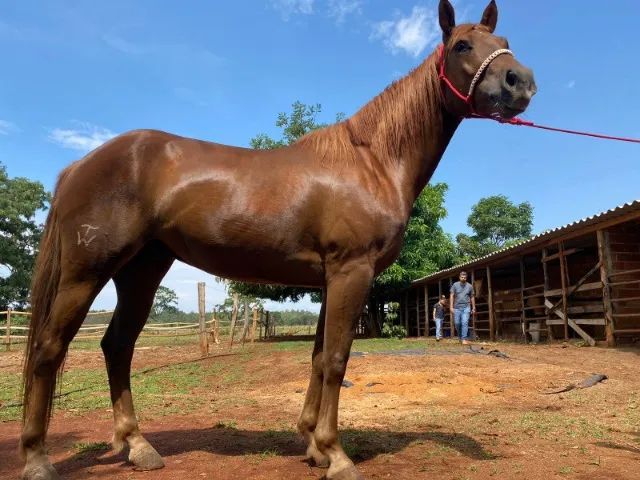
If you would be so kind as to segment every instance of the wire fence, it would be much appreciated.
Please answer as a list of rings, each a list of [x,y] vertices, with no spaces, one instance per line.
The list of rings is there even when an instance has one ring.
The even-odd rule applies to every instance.
[[[309,335],[315,331],[315,326],[307,325],[278,325],[274,316],[267,311],[259,311],[254,309],[245,313],[240,307],[234,316],[210,314],[209,319],[202,322],[180,322],[182,321],[156,323],[150,322],[145,325],[140,335],[141,338],[171,338],[192,337],[195,341],[199,339],[207,345],[228,343],[230,347],[235,342],[245,343],[280,336]],[[25,343],[28,337],[30,312],[10,310],[0,311],[0,343],[4,344],[6,349],[10,350],[13,345]],[[90,312],[72,341],[98,340],[102,339],[107,330],[113,311],[101,311],[99,312]],[[99,317],[106,317],[104,321],[96,324],[96,319],[100,321]]]

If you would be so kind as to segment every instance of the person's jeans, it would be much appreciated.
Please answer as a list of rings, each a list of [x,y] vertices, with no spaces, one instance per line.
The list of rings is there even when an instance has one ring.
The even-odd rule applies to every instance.
[[[437,339],[441,339],[443,337],[442,332],[442,326],[444,319],[435,317],[436,329],[436,337]]]
[[[456,330],[458,333],[460,340],[466,340],[468,336],[469,325],[470,311],[470,307],[469,306],[462,308],[456,308],[454,315],[454,321]]]

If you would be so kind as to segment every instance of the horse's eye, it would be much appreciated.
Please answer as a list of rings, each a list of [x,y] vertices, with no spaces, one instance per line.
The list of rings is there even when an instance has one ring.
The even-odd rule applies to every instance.
[[[463,53],[472,50],[472,49],[471,45],[466,41],[462,40],[456,43],[454,47],[454,51],[458,53]]]

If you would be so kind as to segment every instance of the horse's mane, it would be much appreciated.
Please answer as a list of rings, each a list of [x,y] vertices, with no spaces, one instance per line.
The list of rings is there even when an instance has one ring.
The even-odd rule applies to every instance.
[[[357,146],[368,146],[375,156],[386,162],[392,162],[423,147],[429,128],[439,128],[442,123],[441,90],[438,74],[438,55],[435,51],[421,64],[404,77],[395,81],[348,119],[328,127],[311,132],[303,137],[296,144],[300,146],[311,148],[324,160],[330,163],[354,160],[357,156]]]

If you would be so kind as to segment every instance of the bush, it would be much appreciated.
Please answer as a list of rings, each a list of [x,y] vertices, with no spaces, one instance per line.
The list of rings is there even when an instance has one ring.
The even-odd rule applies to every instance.
[[[387,338],[394,338],[401,339],[407,337],[407,331],[403,326],[399,325],[395,325],[389,322],[385,322],[382,329],[382,337]]]

